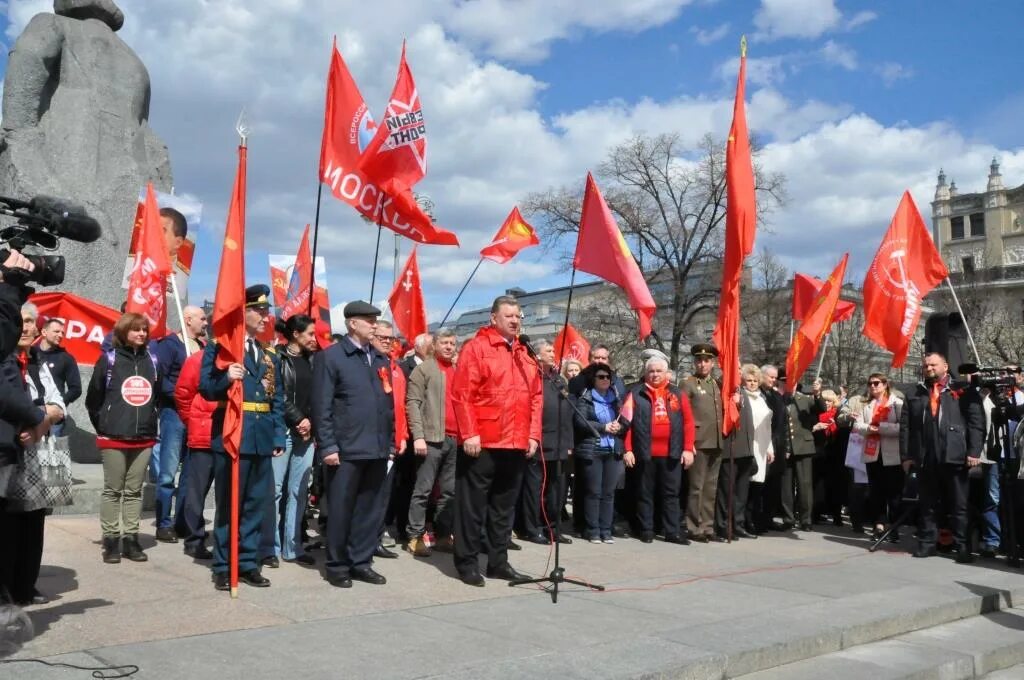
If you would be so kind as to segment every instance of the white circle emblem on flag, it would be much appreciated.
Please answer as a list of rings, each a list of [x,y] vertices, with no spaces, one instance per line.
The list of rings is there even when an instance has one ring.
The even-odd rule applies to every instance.
[[[151,383],[145,378],[141,376],[133,376],[128,378],[122,383],[121,390],[121,395],[125,402],[132,406],[139,407],[145,405],[152,399],[153,393],[153,388]]]

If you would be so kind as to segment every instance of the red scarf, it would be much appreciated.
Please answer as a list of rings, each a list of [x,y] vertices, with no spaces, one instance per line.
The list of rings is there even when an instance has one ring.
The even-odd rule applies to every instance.
[[[880,448],[880,433],[869,433],[865,441],[864,452],[864,456],[867,462],[872,462],[877,459]],[[881,423],[886,421],[891,410],[891,397],[887,396],[884,401],[878,404],[874,411],[870,424],[872,426],[878,427]]]
[[[668,382],[659,387],[655,387],[647,383],[646,387],[652,404],[651,427],[651,457],[667,457],[669,453],[670,427],[669,409],[678,410],[678,403],[672,403],[676,401],[674,395],[670,395],[668,389]]]

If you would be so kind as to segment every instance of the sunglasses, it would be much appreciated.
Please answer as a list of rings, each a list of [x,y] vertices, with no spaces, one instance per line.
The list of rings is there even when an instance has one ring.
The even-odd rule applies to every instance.
[[[599,375],[595,375],[595,379],[602,380],[610,380],[611,375],[605,374],[597,374]]]
[[[878,386],[886,384],[882,381],[878,380],[873,380],[868,382],[869,387],[870,386]]]

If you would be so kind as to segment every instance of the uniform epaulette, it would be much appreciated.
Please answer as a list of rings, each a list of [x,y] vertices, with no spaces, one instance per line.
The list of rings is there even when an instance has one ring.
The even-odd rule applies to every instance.
[[[263,348],[265,352],[275,354],[277,353],[275,348],[268,346],[267,346]]]

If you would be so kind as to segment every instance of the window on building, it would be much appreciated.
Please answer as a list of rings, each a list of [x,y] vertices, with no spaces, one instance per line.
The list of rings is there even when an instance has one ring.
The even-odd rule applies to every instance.
[[[975,265],[973,256],[964,256],[961,260],[962,271],[965,276],[969,276],[975,274]]]
[[[964,239],[964,216],[956,216],[951,218],[951,239],[955,240]]]
[[[975,213],[970,215],[970,232],[972,237],[981,236],[985,236],[985,216],[983,212]]]

